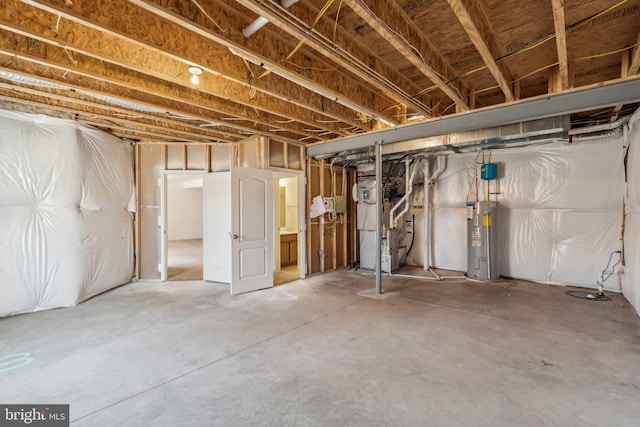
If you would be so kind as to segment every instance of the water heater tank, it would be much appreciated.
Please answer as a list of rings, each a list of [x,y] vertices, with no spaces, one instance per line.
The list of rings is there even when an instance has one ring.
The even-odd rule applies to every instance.
[[[499,237],[498,230],[499,219],[498,212],[498,204],[495,202],[475,202],[467,205],[467,262],[468,264],[466,276],[470,279],[485,281],[498,280],[501,276],[499,257],[500,250],[498,238]]]

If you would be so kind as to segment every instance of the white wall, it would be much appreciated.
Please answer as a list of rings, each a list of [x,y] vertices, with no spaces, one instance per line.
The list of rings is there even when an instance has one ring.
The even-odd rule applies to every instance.
[[[202,177],[197,175],[188,174],[190,175],[168,174],[167,179],[167,232],[168,240],[181,240],[202,238],[203,234],[203,198],[202,187],[190,188],[184,188],[185,184],[193,183],[198,180],[201,184]]]
[[[286,231],[298,231],[298,178],[294,177],[283,179],[285,186],[285,192],[286,204],[285,208],[286,216]]]
[[[622,223],[622,205],[624,190],[624,149],[622,136],[612,139],[574,144],[558,143],[533,147],[514,148],[493,151],[491,161],[501,164],[499,226],[500,232],[502,275],[552,284],[570,284],[595,288],[599,272],[605,267],[611,252],[621,249]],[[434,266],[455,270],[466,271],[466,217],[465,202],[473,175],[476,152],[449,156],[447,168],[434,187],[433,197],[434,236]],[[614,276],[604,284],[607,289],[620,291],[619,276]],[[480,200],[486,199],[483,189],[480,185]]]
[[[632,117],[629,123],[629,129],[628,138],[629,148],[627,162],[627,196],[625,202],[626,209],[625,222],[624,255],[626,264],[622,280],[622,291],[629,302],[635,307],[636,311],[640,314],[640,109]]]
[[[135,209],[133,165],[133,151],[130,144],[104,132],[72,121],[38,115],[24,114],[0,110],[0,248],[0,316],[70,306],[113,287],[129,282],[133,273],[133,213]]]

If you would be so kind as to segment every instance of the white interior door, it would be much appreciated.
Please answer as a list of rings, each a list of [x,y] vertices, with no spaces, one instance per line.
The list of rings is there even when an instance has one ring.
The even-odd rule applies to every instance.
[[[226,283],[231,283],[232,279],[231,268],[232,251],[231,226],[231,215],[232,211],[231,200],[231,172],[217,172],[203,175],[203,280]]]
[[[273,211],[274,207],[273,172],[268,170],[245,168],[231,168],[231,235],[232,239],[231,262],[231,295],[273,287],[274,225]]]

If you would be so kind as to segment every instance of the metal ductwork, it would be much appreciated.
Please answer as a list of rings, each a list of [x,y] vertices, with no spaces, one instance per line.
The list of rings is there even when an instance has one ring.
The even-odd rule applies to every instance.
[[[518,146],[534,145],[569,139],[570,119],[568,115],[560,116],[471,131],[459,132],[446,135],[387,144],[382,147],[383,154],[386,159],[390,159],[411,153],[417,156],[447,155],[462,152],[475,151],[485,149],[497,149]],[[337,163],[356,163],[370,160],[374,157],[370,149],[343,152],[338,155]]]

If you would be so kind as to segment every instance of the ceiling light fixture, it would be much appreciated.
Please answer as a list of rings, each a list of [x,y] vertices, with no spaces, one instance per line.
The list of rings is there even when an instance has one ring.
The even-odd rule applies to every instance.
[[[269,20],[263,16],[259,16],[259,17],[242,31],[245,38],[249,38],[256,32],[269,22]],[[281,0],[282,8],[288,9],[292,5],[298,2],[300,0]]]
[[[191,79],[191,83],[195,85],[199,84],[200,81],[199,76],[203,73],[202,69],[196,66],[191,66],[187,69],[192,75]]]

